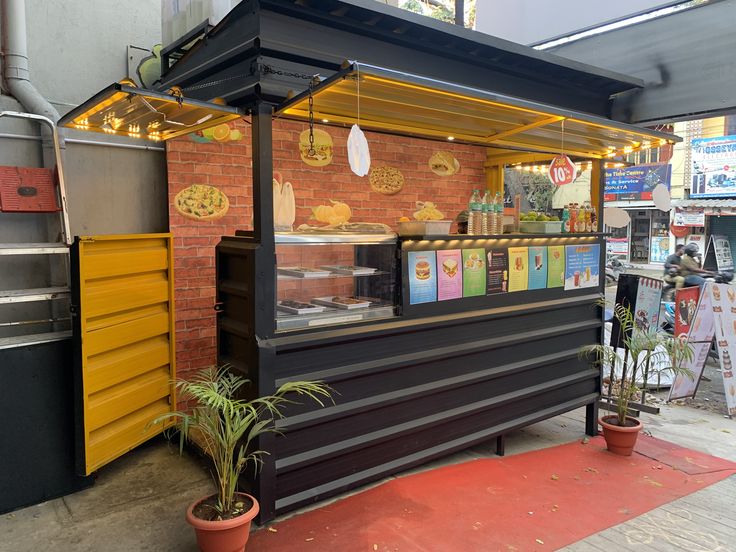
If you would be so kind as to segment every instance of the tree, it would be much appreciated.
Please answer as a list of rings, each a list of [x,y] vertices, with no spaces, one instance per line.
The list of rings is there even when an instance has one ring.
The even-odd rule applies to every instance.
[[[402,0],[399,5],[403,9],[450,23],[454,23],[455,19],[455,4],[454,0]],[[476,0],[466,0],[464,7],[465,14],[464,15],[465,27],[474,28],[475,24]]]

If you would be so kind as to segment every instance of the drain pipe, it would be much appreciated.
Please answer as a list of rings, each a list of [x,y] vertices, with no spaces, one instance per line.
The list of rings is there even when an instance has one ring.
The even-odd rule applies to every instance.
[[[4,76],[8,91],[15,99],[19,101],[27,112],[44,116],[57,123],[60,117],[58,112],[39,92],[31,82],[29,72],[25,0],[2,0],[2,9],[1,11],[3,27],[2,31],[4,59],[3,64]],[[41,125],[41,135],[43,139],[44,161],[44,166],[54,166],[55,162],[53,151],[53,143],[50,132],[45,125]],[[59,131],[59,144],[63,149],[64,143],[62,133]]]

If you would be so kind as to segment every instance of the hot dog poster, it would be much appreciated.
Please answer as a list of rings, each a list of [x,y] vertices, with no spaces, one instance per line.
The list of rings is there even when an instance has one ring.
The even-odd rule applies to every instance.
[[[541,289],[546,288],[547,283],[548,257],[546,247],[533,246],[528,248],[528,289]]]
[[[528,290],[528,274],[529,270],[528,263],[528,247],[516,247],[508,249],[509,261],[509,292],[520,291]]]
[[[445,300],[462,298],[463,294],[463,282],[462,259],[461,250],[441,250],[437,252],[437,288],[438,300],[442,301]]]
[[[433,250],[429,252],[408,252],[408,259],[409,291],[410,305],[437,301],[437,293],[436,254]]]
[[[468,297],[486,295],[486,267],[485,250],[480,248],[462,250],[463,272],[463,297]]]
[[[565,279],[565,253],[564,246],[549,246],[547,258],[548,258],[547,277],[547,287],[552,288],[563,287]]]

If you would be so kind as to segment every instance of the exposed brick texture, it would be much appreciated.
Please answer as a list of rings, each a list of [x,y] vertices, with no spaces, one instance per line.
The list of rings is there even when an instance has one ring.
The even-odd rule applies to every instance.
[[[215,317],[213,306],[215,291],[214,247],[223,235],[232,235],[238,229],[252,229],[252,166],[250,140],[250,125],[240,121],[234,126],[243,132],[243,141],[221,143],[195,143],[188,136],[167,142],[170,229],[174,236],[175,258],[177,361],[179,375],[184,378],[193,371],[216,362]],[[403,191],[390,197],[371,191],[368,177],[361,178],[350,172],[346,147],[348,129],[324,127],[334,138],[334,161],[326,167],[312,168],[300,161],[298,146],[299,134],[307,125],[296,122],[275,120],[273,132],[274,170],[293,184],[296,200],[296,226],[308,222],[312,207],[338,200],[348,203],[353,211],[352,221],[382,222],[395,228],[398,217],[412,215],[416,201],[434,201],[447,218],[454,218],[466,205],[472,189],[483,187],[484,148],[373,133],[367,133],[373,166],[391,166],[401,170],[405,179]],[[214,185],[228,195],[230,206],[228,213],[220,219],[206,222],[191,220],[180,215],[173,206],[174,197],[181,190],[194,183]],[[428,158],[437,150],[451,151],[462,165],[459,173],[451,177],[438,177],[428,168]],[[299,261],[298,252],[286,249],[280,252],[286,262]],[[333,262],[345,261],[343,253],[336,249]]]

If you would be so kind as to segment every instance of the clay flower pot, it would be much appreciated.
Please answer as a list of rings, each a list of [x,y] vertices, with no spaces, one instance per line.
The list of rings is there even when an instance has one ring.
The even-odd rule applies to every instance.
[[[187,522],[194,527],[196,533],[198,545],[202,552],[243,552],[249,537],[251,522],[259,512],[259,505],[255,498],[245,493],[236,493],[237,496],[249,498],[253,503],[252,508],[242,515],[229,520],[217,521],[208,521],[195,517],[193,513],[194,508],[209,497],[205,497],[192,503],[187,510],[186,515]]]
[[[626,420],[635,424],[631,426],[620,426],[614,424],[618,419],[617,415],[603,416],[598,422],[603,428],[603,434],[609,451],[616,454],[629,457],[632,453],[639,434],[643,427],[643,425],[638,419],[627,416]]]

